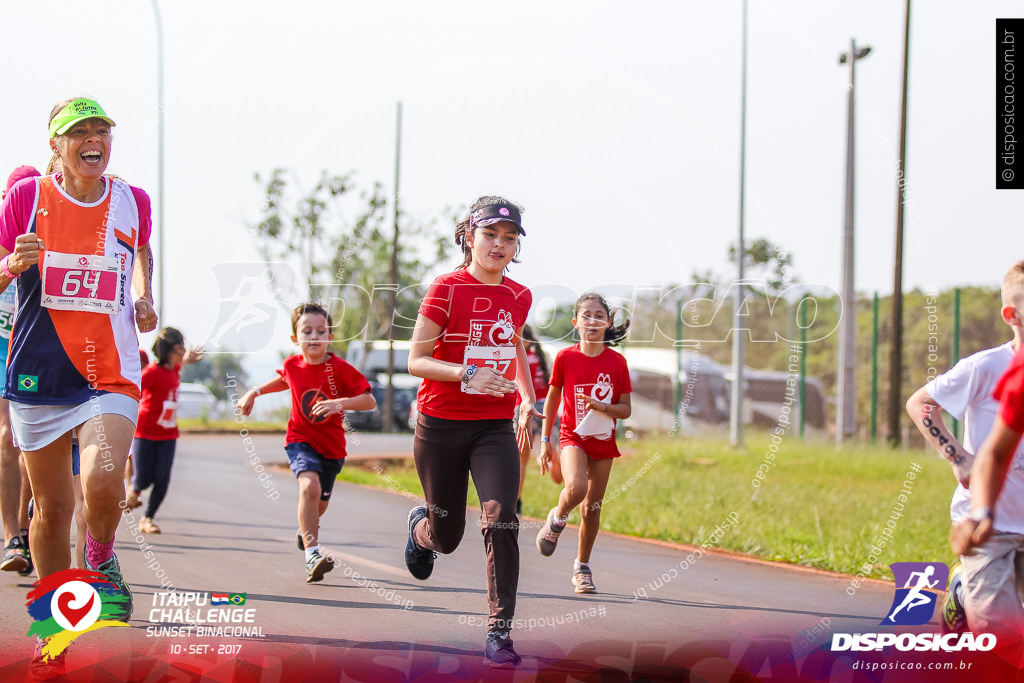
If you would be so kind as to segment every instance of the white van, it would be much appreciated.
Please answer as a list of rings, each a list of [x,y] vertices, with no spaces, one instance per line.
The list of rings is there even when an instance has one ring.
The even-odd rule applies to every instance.
[[[372,378],[381,373],[387,373],[389,346],[389,341],[367,341],[355,340],[349,344],[346,354],[346,361],[368,378]],[[394,373],[406,373],[411,342],[407,341],[396,341],[392,343],[394,347]]]

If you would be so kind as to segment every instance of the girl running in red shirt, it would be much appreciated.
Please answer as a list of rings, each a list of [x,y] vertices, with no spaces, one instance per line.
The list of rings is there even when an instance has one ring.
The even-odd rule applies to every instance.
[[[482,507],[480,524],[486,553],[489,614],[484,660],[488,665],[510,667],[521,662],[509,635],[514,616],[519,574],[518,520],[515,513],[519,474],[519,448],[529,437],[529,417],[541,415],[533,408],[536,401],[521,333],[533,298],[528,289],[504,276],[505,269],[519,251],[522,208],[500,197],[487,196],[477,199],[470,208],[469,217],[457,225],[455,239],[464,251],[464,262],[455,271],[438,277],[431,285],[419,309],[408,360],[409,373],[425,378],[418,395],[418,420],[415,432],[414,457],[427,505],[413,508],[409,515],[405,559],[411,575],[425,581],[431,574],[436,553],[449,554],[457,548],[464,534],[468,478],[471,473]],[[522,399],[520,414],[527,427],[519,432],[519,446],[513,430],[517,383]]]
[[[160,528],[152,521],[168,490],[179,431],[177,423],[177,406],[181,367],[202,360],[202,351],[197,349],[186,350],[183,334],[175,328],[168,327],[161,331],[152,347],[158,361],[144,366],[141,383],[142,395],[139,408],[139,416],[132,452],[135,463],[131,489],[126,500],[126,507],[133,508],[138,505],[141,492],[152,486],[145,513],[138,526],[141,533],[161,533]]]
[[[565,483],[557,504],[550,512],[536,539],[537,548],[542,555],[551,556],[572,510],[581,505],[581,526],[572,582],[577,593],[596,593],[589,562],[599,529],[601,507],[613,460],[620,455],[615,440],[615,420],[628,418],[631,413],[631,383],[625,357],[607,347],[617,344],[625,335],[629,321],[612,328],[612,312],[603,297],[593,292],[580,296],[574,307],[573,325],[579,333],[580,343],[556,354],[546,400],[542,428],[542,472],[546,471],[555,458],[556,450],[549,440],[558,407],[562,402],[562,415],[559,439],[561,470]]]

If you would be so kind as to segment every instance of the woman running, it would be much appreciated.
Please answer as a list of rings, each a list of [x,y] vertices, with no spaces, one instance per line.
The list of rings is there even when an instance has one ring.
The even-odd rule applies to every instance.
[[[572,324],[578,331],[581,342],[556,354],[546,401],[542,429],[542,471],[546,471],[557,454],[549,439],[558,407],[562,402],[562,416],[559,440],[561,469],[565,484],[556,506],[551,509],[535,541],[541,555],[550,556],[572,510],[581,505],[581,524],[577,557],[574,563],[572,583],[577,593],[596,593],[589,562],[599,529],[601,507],[613,460],[620,455],[615,439],[615,420],[626,419],[631,415],[631,383],[625,357],[607,347],[617,344],[625,335],[629,325],[628,320],[616,327],[611,326],[613,317],[607,302],[597,293],[586,293],[575,304]]]
[[[509,636],[514,616],[519,574],[518,520],[515,513],[519,473],[519,449],[529,437],[529,418],[541,415],[533,408],[536,401],[521,333],[532,302],[531,291],[503,275],[519,251],[522,229],[520,206],[498,196],[484,196],[472,203],[468,217],[456,226],[455,241],[463,249],[464,261],[457,269],[434,280],[420,306],[409,355],[408,372],[425,379],[418,393],[418,416],[414,444],[414,459],[427,504],[410,510],[405,560],[412,576],[425,581],[431,574],[436,553],[449,554],[457,548],[464,534],[468,478],[471,473],[481,504],[481,527],[486,555],[489,613],[484,662],[492,666],[513,667],[521,661]],[[519,432],[519,445],[513,430],[517,385],[521,396],[520,417],[527,427]]]
[[[155,329],[157,318],[152,299],[152,254],[148,243],[151,230],[150,203],[146,192],[105,175],[111,149],[113,122],[95,100],[81,96],[61,102],[50,112],[50,146],[60,170],[51,176],[23,180],[13,186],[0,209],[0,292],[16,281],[18,301],[3,395],[10,403],[12,429],[24,455],[34,496],[34,516],[30,529],[30,544],[39,579],[70,567],[70,525],[74,508],[71,454],[72,432],[77,434],[81,451],[81,473],[85,504],[87,568],[103,572],[122,593],[119,619],[128,622],[132,611],[131,595],[112,549],[125,495],[122,475],[137,420],[140,376],[136,330],[146,332]],[[139,298],[131,300],[132,284]]]

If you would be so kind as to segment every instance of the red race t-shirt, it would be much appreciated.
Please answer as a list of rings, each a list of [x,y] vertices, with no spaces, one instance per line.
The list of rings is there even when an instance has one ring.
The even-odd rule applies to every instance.
[[[136,437],[156,441],[173,440],[179,438],[179,430],[177,424],[177,405],[180,380],[180,365],[172,369],[167,369],[155,363],[151,363],[142,369],[141,382],[141,398],[139,407]]]
[[[553,364],[550,385],[562,388],[562,414],[559,441],[559,447],[576,446],[585,451],[589,457],[596,459],[614,458],[620,455],[615,440],[615,428],[604,435],[582,437],[575,433],[576,426],[586,413],[587,402],[577,395],[582,394],[609,404],[617,403],[622,395],[633,391],[625,357],[607,347],[597,356],[591,357],[584,355],[578,344],[558,352]]]
[[[370,384],[361,373],[348,363],[329,352],[324,363],[312,365],[307,364],[301,355],[290,356],[284,360],[282,369],[277,372],[289,386],[292,404],[286,435],[286,443],[307,443],[326,459],[342,459],[346,457],[345,434],[342,414],[314,416],[311,409],[319,401],[328,399],[351,398],[370,390]]]
[[[431,285],[419,308],[419,313],[442,327],[442,332],[434,347],[433,357],[453,363],[491,367],[515,382],[517,365],[515,332],[525,323],[532,301],[532,295],[527,288],[505,277],[501,284],[491,285],[482,283],[462,269],[437,277]],[[517,390],[496,398],[464,387],[462,383],[425,379],[420,388],[417,399],[417,410],[427,415],[445,419],[462,420],[511,419],[515,409]]]
[[[1024,433],[1024,345],[1022,345],[1001,377],[993,394],[994,398],[999,401],[999,416],[1010,429],[1020,433]]]

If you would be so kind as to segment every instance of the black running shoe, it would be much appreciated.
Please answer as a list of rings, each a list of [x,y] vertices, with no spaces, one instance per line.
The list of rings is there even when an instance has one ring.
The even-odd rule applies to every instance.
[[[494,668],[512,668],[520,664],[522,660],[521,656],[517,654],[513,647],[513,643],[508,631],[495,630],[488,632],[485,643],[485,654],[484,663]]]
[[[28,567],[17,572],[21,576],[30,576],[34,570],[34,565],[32,560],[31,551],[29,543],[28,529],[23,529],[20,534],[22,545],[26,552],[26,557],[28,561]]]
[[[412,576],[421,580],[426,580],[432,573],[436,553],[430,550],[419,547],[414,540],[413,530],[419,521],[426,518],[427,514],[426,507],[422,506],[416,506],[410,512],[408,518],[408,537],[405,552],[405,562]]]

